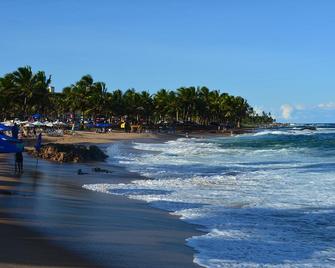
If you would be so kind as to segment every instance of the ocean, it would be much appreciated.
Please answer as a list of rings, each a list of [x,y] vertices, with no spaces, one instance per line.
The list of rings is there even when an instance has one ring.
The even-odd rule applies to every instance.
[[[136,180],[129,183],[113,184],[87,184],[84,188],[109,194],[123,195],[132,198],[147,201],[152,206],[167,210],[187,222],[198,225],[205,235],[187,238],[186,244],[195,250],[194,262],[206,267],[335,267],[335,125],[318,124],[316,131],[295,127],[261,130],[253,133],[227,137],[181,138],[161,143],[153,142],[114,143],[107,148],[111,163],[116,163],[149,179]]]

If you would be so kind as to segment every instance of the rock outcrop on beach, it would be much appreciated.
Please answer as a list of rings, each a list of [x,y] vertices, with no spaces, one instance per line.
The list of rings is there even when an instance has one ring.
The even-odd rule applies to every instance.
[[[85,145],[61,144],[50,143],[42,146],[40,152],[36,152],[35,150],[29,151],[27,152],[37,157],[49,160],[54,161],[65,163],[66,162],[71,162],[75,163],[93,161],[104,161],[108,157],[98,146],[92,145],[87,146]]]

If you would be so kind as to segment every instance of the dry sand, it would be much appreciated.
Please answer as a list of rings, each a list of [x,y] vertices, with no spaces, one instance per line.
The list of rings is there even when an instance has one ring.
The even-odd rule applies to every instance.
[[[151,139],[155,139],[159,137],[161,138],[168,137],[165,135],[158,135],[150,133],[127,133],[115,131],[108,133],[97,133],[89,131],[77,131],[73,134],[67,134],[61,137],[55,137],[49,136],[45,134],[42,135],[42,143],[50,143],[73,144],[100,144],[109,143],[122,140],[126,140],[145,139],[143,138]],[[36,138],[32,137],[24,138],[25,147],[29,147],[33,146],[36,142]]]
[[[18,178],[13,175],[12,159],[0,158],[0,228],[1,243],[0,254],[0,267],[116,267],[161,267],[199,267],[193,263],[193,250],[185,246],[185,239],[194,235],[199,235],[194,226],[185,223],[163,211],[149,207],[146,203],[121,197],[93,192],[80,188],[83,184],[88,183],[125,181],[138,176],[116,166],[110,167],[103,163],[79,164],[59,164],[41,160],[36,171],[35,166],[35,160],[25,154],[24,174]],[[83,132],[73,136],[66,136],[62,138],[44,138],[44,142],[81,143],[108,143],[115,140],[145,138],[158,138],[150,134],[134,134],[116,133],[100,134]],[[93,167],[112,168],[113,174],[104,174],[90,172]],[[90,174],[83,176],[76,175],[77,168],[87,170]]]

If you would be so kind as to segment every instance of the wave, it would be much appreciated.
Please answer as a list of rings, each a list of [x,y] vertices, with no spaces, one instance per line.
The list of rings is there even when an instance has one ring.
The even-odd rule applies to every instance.
[[[83,188],[110,194],[115,194],[146,201],[153,206],[167,210],[188,222],[202,226],[202,230],[207,231],[206,235],[189,238],[186,243],[197,250],[195,262],[206,267],[335,267],[335,237],[334,233],[335,211],[335,154],[322,157],[325,152],[324,147],[330,145],[329,136],[320,135],[312,139],[308,136],[292,136],[276,131],[264,131],[262,135],[225,138],[193,139],[179,139],[163,143],[132,143],[130,150],[124,150],[118,145],[112,145],[109,152],[114,160],[132,170],[152,179],[149,180],[135,180],[128,184],[104,184],[84,185]],[[312,142],[316,143],[315,148],[308,147]]]
[[[303,130],[299,128],[290,128],[292,129],[278,130],[266,130],[258,132],[253,134],[253,136],[273,135],[286,135],[291,136],[289,135],[296,136],[300,136],[298,135],[305,136],[324,134],[335,134],[335,128],[321,128],[314,130],[309,130],[307,129]]]

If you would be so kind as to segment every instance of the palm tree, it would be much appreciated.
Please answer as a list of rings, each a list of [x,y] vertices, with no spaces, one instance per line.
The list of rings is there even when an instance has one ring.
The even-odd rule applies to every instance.
[[[68,104],[66,101],[66,95],[63,93],[53,93],[55,94],[50,94],[50,105],[47,112],[51,117],[56,118],[60,118],[66,114],[66,113],[70,112]]]
[[[69,105],[70,112],[74,114],[74,115],[78,112],[80,112],[82,118],[84,118],[86,114],[92,112],[92,105],[90,105],[90,101],[92,101],[93,97],[90,97],[93,93],[98,91],[92,77],[89,75],[85,75],[78,81],[70,86],[63,89],[63,92],[66,98],[66,101]],[[105,87],[104,85],[100,85],[97,87]]]
[[[2,86],[6,96],[11,99],[17,108],[12,107],[16,114],[21,114],[24,118],[30,113],[38,111],[44,112],[49,104],[49,93],[48,88],[51,82],[51,75],[47,78],[44,72],[40,71],[34,74],[30,66],[21,67],[12,73],[6,75],[2,80]]]
[[[139,104],[139,105],[137,108],[138,113],[143,115],[146,122],[149,123],[150,119],[150,114],[151,116],[154,107],[153,106],[153,101],[151,95],[146,91],[142,91],[140,95]]]
[[[19,99],[23,101],[22,105],[22,109],[23,115],[25,118],[27,115],[27,111],[28,107],[31,107],[31,104],[32,100],[35,81],[33,73],[30,66],[25,66],[27,67],[21,67],[17,69],[18,70],[13,72],[13,77],[12,77]]]
[[[121,90],[115,90],[109,97],[109,104],[111,107],[112,113],[117,116],[123,116],[126,114],[124,102],[123,93]]]
[[[183,120],[186,121],[192,120],[192,118],[195,114],[196,111],[195,106],[196,108],[197,95],[195,87],[182,87],[177,89],[177,97],[181,106]]]
[[[191,121],[206,125],[212,122],[228,124],[232,126],[241,127],[241,123],[251,123],[274,122],[270,114],[256,115],[246,100],[239,96],[233,96],[226,93],[221,94],[219,90],[211,90],[206,87],[181,87],[174,91],[162,89],[151,95],[147,91],[138,92],[131,88],[124,93],[120,89],[109,93],[104,82],[95,82],[91,75],[85,75],[78,81],[68,87],[64,88],[62,93],[52,93],[48,91],[51,81],[51,76],[47,77],[41,70],[34,74],[30,66],[19,68],[13,72],[0,77],[0,118],[21,115],[25,117],[30,113],[35,112],[44,113],[56,117],[69,112],[75,114],[80,112],[82,117],[88,116],[94,118],[98,115],[113,116],[122,116],[127,115],[132,119],[151,121],[157,122],[161,120],[172,122],[176,120]]]
[[[210,114],[210,90],[206,87],[202,87],[197,89],[198,98],[197,107],[198,112],[199,110],[199,115],[203,124],[208,126]]]
[[[180,107],[179,101],[177,97],[175,92],[173,91],[169,91],[168,96],[168,104],[169,102],[168,109],[168,113],[171,119],[172,117],[173,121],[177,121],[178,123],[179,119]]]
[[[86,107],[82,110],[84,110],[86,115],[93,116],[94,120],[95,119],[97,115],[101,115],[104,111],[106,107],[105,106],[107,100],[106,96],[107,92],[106,84],[102,82],[96,82],[87,87],[85,95],[85,101]]]
[[[131,118],[129,119],[134,119],[138,117],[138,112],[137,108],[141,106],[140,103],[140,95],[134,90],[136,89],[129,89],[124,93],[123,98],[123,102],[126,114]]]
[[[0,78],[0,109],[1,115],[3,119],[5,118],[16,111],[16,109],[20,107],[17,102],[12,101],[18,99],[17,91],[15,90],[15,86],[12,79],[13,75],[11,74],[6,74],[4,77]]]
[[[153,100],[155,112],[156,120],[161,120],[165,121],[167,117],[169,108],[169,92],[165,89],[161,89],[154,95]]]
[[[35,112],[45,113],[50,105],[51,104],[50,100],[50,96],[49,87],[51,83],[51,75],[47,78],[44,72],[40,71],[38,71],[34,76],[33,94],[32,95],[33,97],[32,104],[35,105]]]

